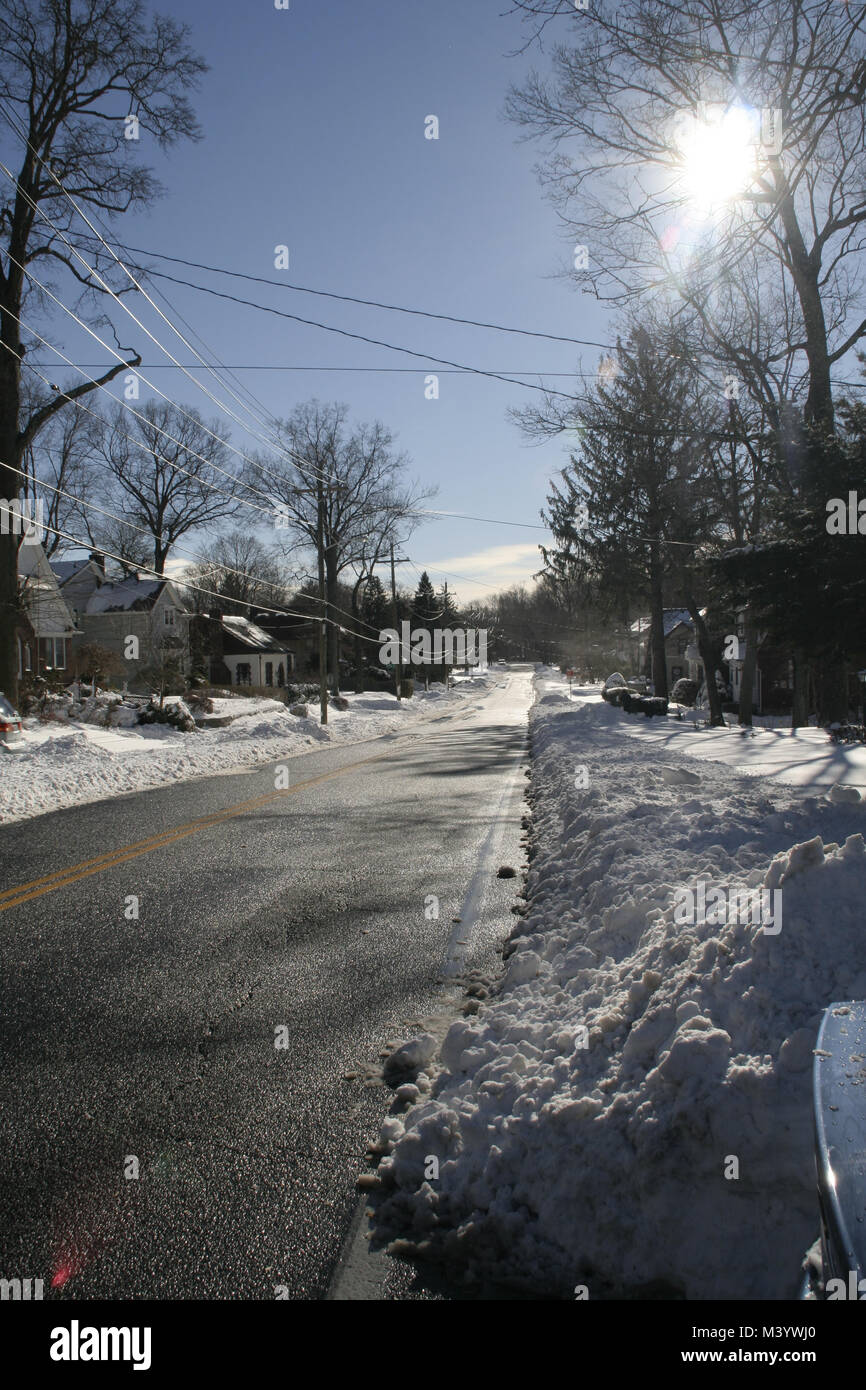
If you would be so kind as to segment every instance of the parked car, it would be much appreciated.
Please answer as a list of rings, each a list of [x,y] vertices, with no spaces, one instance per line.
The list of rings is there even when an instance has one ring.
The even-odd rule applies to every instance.
[[[25,746],[25,742],[22,730],[22,723],[19,713],[0,691],[0,746],[8,751],[12,751]]]
[[[813,1099],[820,1241],[807,1253],[801,1297],[810,1300],[862,1300],[866,1294],[866,1099],[862,1093],[866,1073],[866,1001],[846,1000],[833,1003],[825,1010],[814,1051]]]

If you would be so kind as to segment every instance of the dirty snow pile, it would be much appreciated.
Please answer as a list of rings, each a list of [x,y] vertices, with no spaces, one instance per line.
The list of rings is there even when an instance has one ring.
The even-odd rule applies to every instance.
[[[386,1120],[375,1236],[396,1252],[447,1260],[449,1272],[566,1299],[584,1285],[589,1297],[784,1298],[796,1296],[802,1255],[818,1234],[812,1135],[811,1066],[820,1011],[832,1001],[866,996],[866,805],[854,787],[816,796],[780,783],[759,784],[715,763],[700,763],[624,735],[622,714],[598,702],[574,704],[554,691],[542,695],[531,714],[533,825],[526,909],[509,944],[504,978],[486,1005],[451,1025],[438,1060],[416,1079],[421,1096],[408,1112]],[[701,883],[721,889],[714,908],[681,909]],[[778,906],[777,925],[753,910],[762,890]],[[740,911],[727,895],[744,891]]]

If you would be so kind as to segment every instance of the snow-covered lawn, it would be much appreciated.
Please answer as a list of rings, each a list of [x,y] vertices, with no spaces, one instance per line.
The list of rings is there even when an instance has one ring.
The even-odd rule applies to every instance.
[[[569,1299],[583,1285],[591,1298],[619,1295],[766,1299],[795,1297],[803,1254],[819,1233],[812,1137],[811,1071],[819,1014],[830,1002],[866,996],[866,804],[851,783],[864,782],[861,750],[837,750],[812,731],[784,738],[771,733],[751,762],[751,747],[765,738],[691,731],[676,722],[625,715],[594,698],[567,699],[567,686],[545,672],[531,717],[533,840],[526,915],[518,920],[502,981],[485,1005],[451,1025],[438,1058],[417,1079],[422,1095],[406,1114],[387,1120],[376,1233],[397,1251],[445,1258],[452,1276],[462,1272]],[[757,910],[763,888],[776,917],[731,908],[734,888]],[[697,904],[700,882],[724,891],[718,907]]]
[[[92,722],[27,720],[25,728],[26,747],[13,753],[0,750],[0,822],[7,823],[64,807],[305,753],[322,744],[358,742],[411,726],[435,710],[456,708],[495,678],[484,676],[450,691],[439,685],[401,702],[388,692],[348,696],[349,710],[329,709],[327,727],[321,727],[317,707],[310,703],[308,719],[291,715],[284,703],[264,698],[214,697],[214,714],[238,713],[229,726],[183,733],[162,724],[106,728]]]
[[[866,745],[833,745],[824,729],[812,727],[794,731],[775,720],[776,728],[757,725],[752,732],[740,730],[731,714],[732,725],[724,729],[695,728],[695,713],[685,710],[681,722],[672,715],[665,719],[618,713],[622,733],[654,744],[660,756],[668,752],[685,753],[694,758],[723,763],[732,770],[745,776],[768,777],[812,788],[828,788],[839,783],[866,789]],[[600,689],[573,687],[572,698],[575,704],[602,704]],[[567,694],[567,683],[548,673],[539,682],[539,689]]]

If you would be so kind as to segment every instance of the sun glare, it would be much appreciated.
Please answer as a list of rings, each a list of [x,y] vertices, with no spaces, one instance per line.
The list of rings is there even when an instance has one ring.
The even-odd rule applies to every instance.
[[[690,198],[703,209],[711,209],[742,195],[754,178],[756,170],[756,130],[752,114],[745,109],[734,107],[703,119],[692,118],[680,127],[677,144],[681,156],[684,184]]]

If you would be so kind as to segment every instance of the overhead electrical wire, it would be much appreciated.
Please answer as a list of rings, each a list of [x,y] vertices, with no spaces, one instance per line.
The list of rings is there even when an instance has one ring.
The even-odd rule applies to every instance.
[[[9,471],[18,474],[37,488],[46,488],[56,495],[65,497],[85,511],[94,511],[153,540],[153,532],[90,501],[86,502],[81,498],[40,478],[35,478],[24,470],[10,467]],[[280,587],[248,570],[240,570],[220,562],[214,562],[213,569],[272,587]],[[376,631],[375,627],[338,605],[311,595],[303,595],[307,600],[325,604],[331,611],[341,613],[371,631]],[[161,574],[154,570],[147,570],[159,578],[185,588],[196,588],[193,583],[185,579],[183,570],[176,576]],[[208,562],[186,548],[174,543],[170,546],[172,552],[183,555],[202,566]],[[314,622],[324,621],[347,630],[333,620],[312,614],[304,614],[286,608],[285,612],[288,616],[301,617]],[[260,612],[271,611],[253,600],[234,600],[215,591],[206,591],[214,593],[225,602],[239,602]],[[110,554],[102,548],[90,541],[82,544],[82,548],[98,549],[101,553]],[[119,562],[125,566],[134,566],[132,561],[120,558]],[[49,530],[55,530],[51,526],[41,523]]]
[[[288,282],[232,270],[133,246],[118,242],[122,250],[168,262],[298,293],[302,293],[373,308],[515,335],[525,336],[572,345],[613,350],[606,343],[494,323],[404,306],[292,284]],[[148,274],[162,278],[171,278],[158,271],[148,269]]]
[[[11,311],[6,311],[20,327],[37,338],[64,360],[71,367],[76,370],[97,389],[104,391],[114,403],[120,405],[161,435],[177,445],[187,455],[196,459],[240,485],[264,497],[271,505],[267,508],[262,507],[246,498],[235,496],[162,455],[157,455],[158,460],[170,467],[193,478],[207,489],[221,494],[230,500],[247,506],[273,519],[275,511],[271,498],[267,495],[208,460],[138,412],[127,401],[120,401],[109,392],[106,385],[95,381],[45,338]],[[73,403],[75,408],[83,411],[104,424],[103,416],[76,399]],[[141,450],[152,455],[152,450],[143,442],[120,430],[121,437],[125,438]],[[30,367],[51,390],[60,391],[55,385],[37,369]],[[11,354],[21,360],[21,354],[16,354],[8,344],[0,343]]]
[[[176,579],[159,573],[151,567],[132,561],[105,548],[101,548],[99,553],[126,568],[140,574],[148,575],[159,582],[176,584],[180,588],[185,588],[226,602],[226,597],[218,592],[184,580],[180,576]],[[278,616],[295,616],[309,622],[324,623],[336,627],[349,636],[379,646],[381,645],[379,639],[366,637],[362,634],[352,632],[333,620],[323,616],[297,612],[284,608],[276,608],[261,604],[253,604],[256,611],[262,613],[269,613]],[[91,543],[62,530],[46,522],[41,522],[42,528],[84,550],[88,550],[93,548]]]
[[[98,270],[91,266],[66,236],[62,229],[56,226],[41,207],[21,188],[14,174],[0,160],[0,167],[35,212],[47,223],[92,277],[99,282],[101,287],[133,320],[160,350],[202,390],[215,405],[250,433],[256,434],[188,371],[158,339],[153,335],[112,288]],[[114,250],[96,228],[50,167],[36,151],[16,120],[11,118],[0,101],[0,112],[14,131],[22,138],[27,148],[48,172],[54,182],[95,236],[123,270],[134,286],[175,333],[189,350],[195,355],[206,369],[211,369],[184,336],[162,312]],[[314,468],[304,459],[271,440],[258,436],[262,442],[291,458],[302,470],[315,473],[320,481],[324,475],[323,470]],[[64,304],[41,285],[39,286],[98,341],[121,360],[123,360]],[[40,283],[28,270],[10,255],[10,259],[36,283]],[[142,377],[157,394],[164,395],[153,383]],[[265,472],[271,471],[260,463],[255,465]],[[249,463],[241,452],[229,446]],[[175,406],[183,413],[182,407]]]

